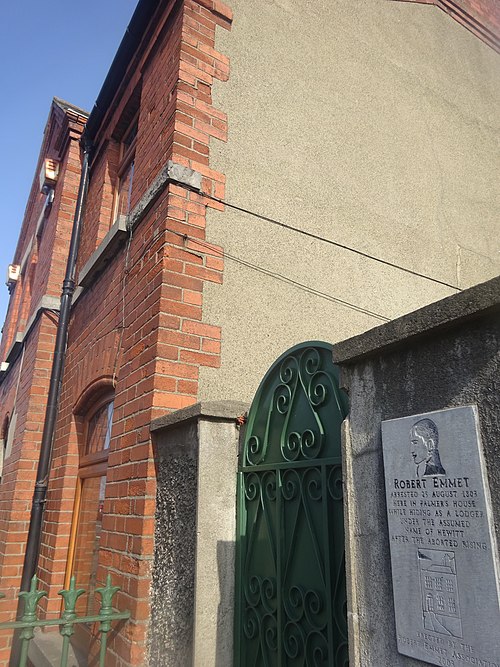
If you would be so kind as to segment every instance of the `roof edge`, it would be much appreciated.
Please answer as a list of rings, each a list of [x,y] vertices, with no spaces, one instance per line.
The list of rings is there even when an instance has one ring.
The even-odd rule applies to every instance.
[[[66,101],[61,98],[54,96],[52,102],[62,110],[66,113],[66,112],[71,111],[77,114],[88,118],[90,114],[89,112],[78,106]]]
[[[131,59],[138,47],[144,35],[146,28],[155,12],[164,0],[139,0],[135,10],[125,32],[88,119],[84,135],[84,139],[93,141],[104,117],[125,75]]]

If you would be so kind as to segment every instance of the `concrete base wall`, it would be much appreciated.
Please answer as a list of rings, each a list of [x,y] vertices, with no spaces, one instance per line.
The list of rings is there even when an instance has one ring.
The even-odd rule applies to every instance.
[[[498,278],[333,347],[334,359],[341,367],[341,385],[349,392],[350,416],[344,427],[344,470],[346,490],[346,541],[349,631],[351,667],[411,666],[425,663],[400,655],[397,650],[384,480],[381,435],[381,420],[470,404],[478,405],[481,435],[493,510],[496,539],[500,539],[500,471],[498,464],[500,451],[500,282]]]
[[[167,665],[171,667],[230,667],[233,663],[233,630],[236,494],[236,479],[239,433],[235,419],[247,410],[246,404],[227,402],[197,404],[155,420],[152,424],[158,480],[157,495],[154,562],[151,599],[151,624],[149,636],[149,666],[156,667]]]

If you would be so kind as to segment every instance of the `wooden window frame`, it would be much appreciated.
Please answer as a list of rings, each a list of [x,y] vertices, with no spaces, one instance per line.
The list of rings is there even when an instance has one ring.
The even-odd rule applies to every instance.
[[[123,180],[131,166],[135,160],[135,156],[137,141],[139,113],[138,109],[127,126],[120,141],[120,157],[117,172],[117,182],[114,194],[114,198],[112,210],[112,224],[116,223],[119,217],[118,211],[120,199],[120,190]],[[126,144],[127,138],[135,128],[135,134],[128,146]],[[130,190],[132,189],[135,169],[135,167],[132,172],[131,182],[129,186]],[[129,200],[126,216],[130,212],[131,208]],[[131,197],[131,190],[128,196]]]
[[[90,423],[92,419],[101,408],[114,402],[114,393],[108,391],[101,395],[86,411],[83,418],[83,430],[79,445],[80,453],[74,504],[73,508],[69,541],[67,562],[64,583],[64,588],[68,589],[74,569],[78,531],[80,516],[83,483],[85,479],[100,477],[106,475],[108,466],[109,448],[97,451],[90,454],[85,454]]]

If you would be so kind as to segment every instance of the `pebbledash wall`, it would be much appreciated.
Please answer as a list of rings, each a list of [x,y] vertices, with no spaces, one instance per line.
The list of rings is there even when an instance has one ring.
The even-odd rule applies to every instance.
[[[402,0],[404,1],[422,4],[430,4],[440,8],[478,37],[498,51],[500,51],[500,8],[495,0]],[[401,0],[390,0],[397,2]]]
[[[107,569],[121,589],[116,606],[132,611],[131,622],[112,638],[107,665],[141,665],[147,658],[151,573],[155,549],[155,507],[159,454],[151,449],[151,421],[201,400],[228,399],[249,402],[267,368],[283,350],[306,339],[340,340],[499,273],[499,260],[490,243],[494,236],[495,156],[492,148],[499,94],[493,83],[498,57],[494,50],[436,6],[370,0],[359,7],[343,0],[311,6],[298,0],[277,3],[233,2],[232,10],[218,0],[141,0],[87,123],[85,135],[94,145],[77,272],[79,287],[75,296],[56,433],[39,571],[50,600],[42,602],[47,613],[57,611],[57,594],[76,566],[78,506],[85,502],[85,480],[106,478],[102,514],[97,581]],[[11,362],[1,381],[2,412],[15,426],[4,431],[10,442],[0,492],[1,581],[11,586],[5,610],[13,610],[27,527],[56,321],[49,300],[26,337],[25,311],[29,282],[26,257],[44,201],[34,185],[14,263],[22,265],[22,279],[14,288],[2,343],[2,360]],[[38,257],[50,259],[50,285],[39,293],[53,297],[59,293],[79,177],[78,141],[87,115],[62,105],[69,138],[56,155],[62,166],[46,228],[56,235],[53,247],[38,245]],[[90,435],[105,424],[113,400],[111,435],[93,452]],[[440,284],[371,260],[371,254],[456,287]],[[363,256],[273,223],[288,225],[361,251]],[[36,326],[49,331],[34,348]]]
[[[259,3],[236,0],[232,4],[235,18],[231,32],[219,31],[217,46],[230,57],[231,75],[227,83],[214,82],[214,100],[229,116],[229,142],[214,142],[210,162],[227,176],[226,201],[240,208],[207,212],[207,239],[224,247],[226,258],[223,286],[207,285],[203,309],[208,319],[222,323],[224,340],[220,369],[201,368],[200,389],[203,398],[250,400],[261,375],[286,348],[305,340],[338,341],[382,323],[377,315],[392,319],[456,291],[267,221],[261,215],[465,289],[500,273],[499,256],[492,242],[498,226],[495,135],[498,131],[499,55],[441,9],[433,5],[387,1],[283,2]],[[349,303],[372,313],[353,310]]]

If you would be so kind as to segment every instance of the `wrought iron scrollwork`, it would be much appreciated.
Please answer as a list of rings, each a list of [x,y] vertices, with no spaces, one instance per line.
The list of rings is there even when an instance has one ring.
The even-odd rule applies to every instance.
[[[336,465],[331,467],[328,477],[328,489],[329,493],[333,500],[338,501],[343,501],[343,487],[342,470],[340,465]]]
[[[240,565],[237,586],[240,590],[238,612],[240,618],[236,664],[242,667],[280,667],[287,664],[308,667],[348,667],[345,577],[342,514],[343,491],[340,449],[340,425],[346,413],[330,351],[325,344],[300,346],[290,351],[273,366],[259,388],[249,414],[244,452],[239,474],[241,506],[239,514]]]
[[[329,667],[330,663],[329,658],[328,642],[323,633],[314,631],[308,635],[306,649],[306,663],[307,667]]]
[[[263,445],[261,440],[257,435],[253,435],[248,438],[246,445],[246,456],[248,463],[253,464],[257,464],[261,457],[262,453],[262,449]]]

